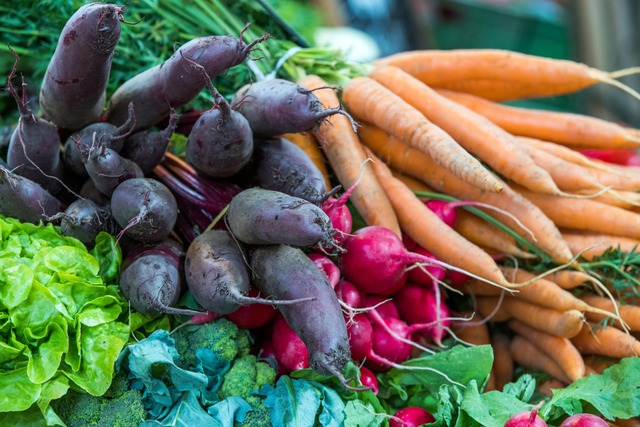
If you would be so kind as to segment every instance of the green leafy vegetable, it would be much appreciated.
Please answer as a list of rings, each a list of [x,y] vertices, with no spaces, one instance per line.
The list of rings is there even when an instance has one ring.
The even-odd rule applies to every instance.
[[[116,280],[121,258],[113,237],[105,233],[99,235],[95,247],[91,253],[76,239],[64,236],[52,225],[35,225],[0,216],[0,419],[4,425],[17,425],[18,420],[33,417],[39,423],[57,423],[58,419],[49,406],[50,402],[64,395],[69,388],[95,396],[104,394],[111,383],[116,359],[128,341],[131,333],[128,304],[120,294]],[[151,319],[138,318],[137,326],[146,325]]]

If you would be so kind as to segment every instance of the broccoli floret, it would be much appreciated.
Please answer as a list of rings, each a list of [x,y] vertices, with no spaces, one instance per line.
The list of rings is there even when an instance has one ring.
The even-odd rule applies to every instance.
[[[242,423],[236,424],[239,426],[241,425],[245,427],[271,427],[270,416],[270,410],[264,406],[263,399],[259,396],[251,395],[244,399],[252,406],[252,410],[247,413]]]
[[[259,361],[255,355],[249,354],[236,359],[230,369],[225,374],[221,385],[217,392],[220,399],[224,399],[231,396],[239,396],[245,399],[253,409],[246,416],[242,426],[259,427],[266,427],[270,425],[270,417],[269,410],[264,406],[262,397],[258,395],[254,394],[264,386],[268,384],[274,387],[276,378],[276,372],[269,364]]]
[[[271,366],[266,363],[258,361],[256,355],[248,354],[237,358],[229,370],[224,376],[220,389],[218,391],[218,396],[222,399],[231,396],[239,396],[245,398],[249,397],[251,392],[259,390],[266,384],[275,385],[276,372]]]
[[[197,349],[203,348],[210,350],[224,362],[230,363],[238,357],[249,354],[250,350],[250,342],[248,332],[239,328],[232,322],[224,318],[220,318],[207,324],[186,326],[176,330],[171,335],[175,342],[175,348],[181,356],[179,366],[186,369],[196,366],[197,362],[195,353]]]
[[[51,402],[51,406],[59,417],[66,423],[67,427],[131,427],[138,426],[145,421],[147,413],[142,403],[140,391],[129,389],[129,381],[125,372],[121,371],[114,378],[110,387],[103,396],[95,396],[71,390],[61,398]]]

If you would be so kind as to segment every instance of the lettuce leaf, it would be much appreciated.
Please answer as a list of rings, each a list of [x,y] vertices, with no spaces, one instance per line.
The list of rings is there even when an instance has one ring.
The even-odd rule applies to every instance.
[[[31,424],[36,425],[59,425],[59,420],[48,404],[65,394],[70,387],[94,395],[102,395],[111,383],[117,357],[130,339],[132,323],[136,328],[157,322],[157,318],[141,316],[131,323],[127,301],[119,293],[117,282],[122,256],[113,236],[103,232],[99,235],[91,252],[78,240],[60,234],[59,229],[51,224],[31,224],[0,216],[0,419],[3,425]]]

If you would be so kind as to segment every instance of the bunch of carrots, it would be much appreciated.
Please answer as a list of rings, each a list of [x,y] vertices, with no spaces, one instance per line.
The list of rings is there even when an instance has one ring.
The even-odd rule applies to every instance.
[[[321,169],[330,170],[346,189],[359,182],[350,200],[367,225],[381,225],[413,240],[441,260],[476,276],[449,292],[469,295],[474,304],[472,312],[484,321],[455,330],[460,341],[493,344],[495,351],[495,374],[488,387],[499,389],[512,378],[515,365],[543,371],[553,379],[552,386],[560,387],[604,367],[595,361],[605,358],[610,364],[621,358],[640,355],[640,307],[636,298],[619,296],[608,281],[584,266],[612,250],[634,254],[640,242],[640,168],[607,163],[584,155],[581,150],[618,149],[624,150],[640,148],[640,131],[586,115],[510,106],[503,101],[570,94],[599,83],[611,84],[640,99],[640,95],[616,80],[628,72],[607,73],[576,62],[490,49],[484,50],[415,51],[396,54],[376,61],[367,76],[356,77],[344,86],[341,100],[321,78],[309,75],[298,83],[315,91],[326,108],[343,105],[360,126],[355,133],[347,116],[334,115],[309,135],[288,135],[306,149]],[[464,201],[479,216],[462,211],[454,227],[447,225],[425,205],[425,201],[433,196]],[[545,271],[528,267],[544,260]]]

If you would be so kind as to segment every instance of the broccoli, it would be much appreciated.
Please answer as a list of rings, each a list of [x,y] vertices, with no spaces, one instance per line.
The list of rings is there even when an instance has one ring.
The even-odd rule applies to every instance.
[[[51,402],[51,406],[58,416],[69,427],[131,427],[138,426],[145,421],[147,413],[142,403],[140,391],[129,389],[129,381],[127,375],[124,371],[120,371],[115,376],[110,387],[103,396],[95,396],[70,390],[61,398]]]
[[[258,361],[255,355],[249,354],[236,359],[230,369],[224,376],[221,386],[217,393],[220,399],[223,399],[230,396],[239,396],[245,398],[249,397],[252,391],[260,390],[266,384],[273,386],[275,383],[276,373],[274,369],[266,363]]]
[[[239,328],[232,322],[224,318],[219,318],[212,322],[200,325],[192,325],[183,327],[174,331],[171,335],[175,342],[175,347],[181,357],[179,364],[183,369],[189,369],[197,366],[196,350],[202,348],[210,350],[224,362],[232,363],[237,357],[249,354],[250,350],[250,344],[248,332]]]

